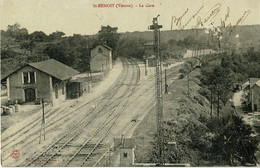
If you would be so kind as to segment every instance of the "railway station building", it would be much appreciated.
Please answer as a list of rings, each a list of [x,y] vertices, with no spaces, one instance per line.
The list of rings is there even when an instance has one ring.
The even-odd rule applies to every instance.
[[[91,50],[90,69],[92,73],[99,72],[103,72],[105,73],[112,69],[112,48],[104,44],[99,44],[101,45],[98,45],[92,49]]]
[[[44,99],[44,101],[50,103],[54,106],[59,103],[66,99],[66,86],[70,78],[79,73],[79,72],[75,70],[60,62],[53,59],[43,61],[34,63],[29,63],[22,67],[14,71],[1,79],[1,83],[7,87],[7,97],[8,101],[12,102],[17,101],[21,103],[34,102],[38,100]]]

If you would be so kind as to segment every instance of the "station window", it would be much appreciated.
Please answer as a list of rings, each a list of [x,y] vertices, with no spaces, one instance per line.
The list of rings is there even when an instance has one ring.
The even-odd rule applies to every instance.
[[[127,157],[127,153],[125,153],[122,155],[126,158]]]
[[[34,72],[24,72],[23,75],[23,83],[25,84],[29,84],[36,83],[36,73]]]

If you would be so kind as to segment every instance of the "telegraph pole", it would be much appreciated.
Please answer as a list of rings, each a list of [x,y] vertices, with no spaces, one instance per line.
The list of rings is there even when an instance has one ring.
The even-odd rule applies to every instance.
[[[40,134],[39,145],[41,143],[41,139],[42,131],[44,132],[44,141],[45,139],[45,119],[44,106],[44,101],[42,98],[42,118],[41,127]]]
[[[168,92],[168,88],[167,81],[166,68],[165,71],[165,94],[169,93]]]
[[[159,166],[164,165],[164,141],[163,122],[163,102],[162,95],[163,91],[162,80],[162,72],[161,63],[160,44],[160,28],[162,28],[162,25],[158,25],[158,20],[157,20],[160,15],[156,16],[158,17],[153,18],[153,23],[154,24],[150,25],[149,29],[154,30],[154,52],[156,56],[156,81],[157,109],[157,138],[158,142],[157,143],[158,155],[159,159],[158,161]]]
[[[145,56],[145,76],[147,76],[147,64],[146,66],[147,60]]]

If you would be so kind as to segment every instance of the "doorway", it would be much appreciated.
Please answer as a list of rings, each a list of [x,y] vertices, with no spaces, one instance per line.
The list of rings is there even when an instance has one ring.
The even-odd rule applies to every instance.
[[[254,104],[254,111],[258,111],[257,104]]]
[[[35,93],[35,89],[31,88],[26,88],[28,89],[24,89],[25,95],[25,102],[31,102],[35,101],[36,98]]]

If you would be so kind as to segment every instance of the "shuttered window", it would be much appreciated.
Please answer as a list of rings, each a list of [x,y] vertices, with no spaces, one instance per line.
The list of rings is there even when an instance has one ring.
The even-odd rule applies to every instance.
[[[29,77],[28,73],[23,73],[23,77],[24,81],[23,79],[24,83],[24,84],[28,84],[29,82]]]
[[[24,72],[22,75],[24,85],[25,84],[31,84],[36,83],[36,72]]]
[[[29,72],[30,79],[30,83],[35,83],[35,73],[33,72]]]

